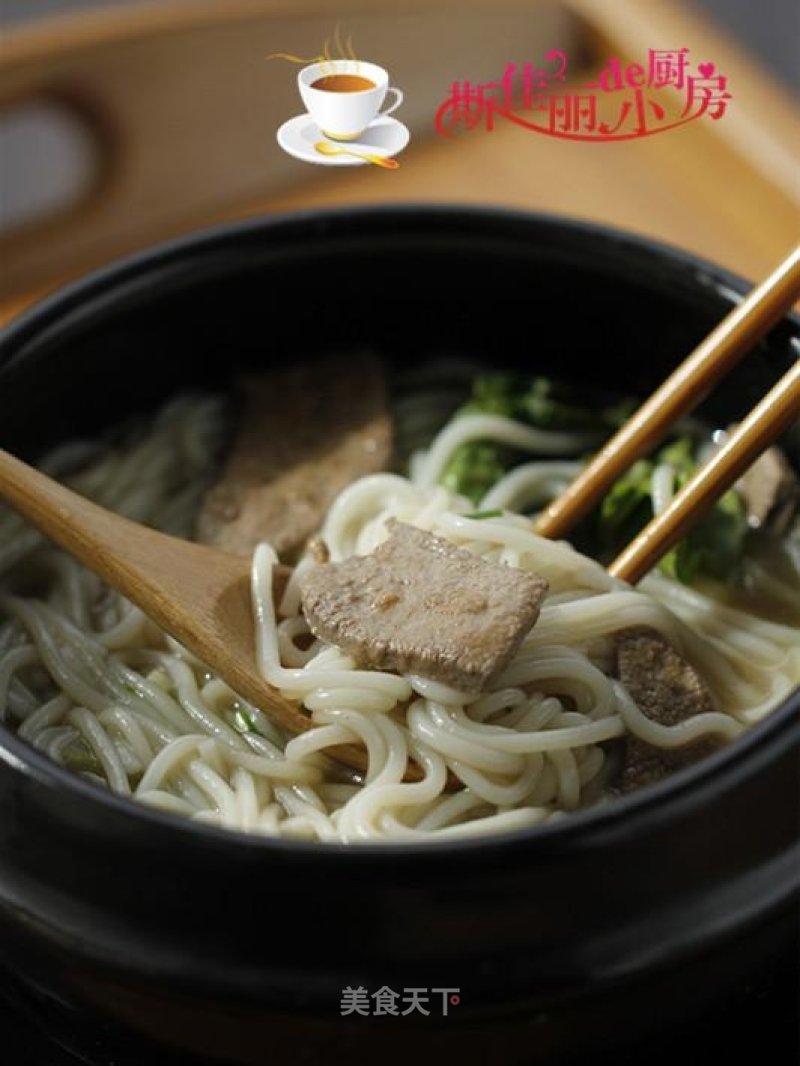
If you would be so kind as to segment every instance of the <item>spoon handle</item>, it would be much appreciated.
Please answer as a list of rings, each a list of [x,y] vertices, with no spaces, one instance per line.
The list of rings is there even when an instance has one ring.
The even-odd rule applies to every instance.
[[[43,535],[63,548],[108,582],[135,598],[136,587],[155,585],[154,573],[169,546],[183,542],[129,520],[94,503],[8,453],[0,448],[0,497],[38,529]]]
[[[395,158],[385,157],[370,153],[363,153],[354,151],[349,153],[364,159],[375,165],[388,169],[397,169],[401,165]]]
[[[0,448],[0,497],[38,529],[45,536],[94,569],[99,565],[107,550],[114,545],[122,547],[119,541],[120,526],[125,520],[91,502]]]

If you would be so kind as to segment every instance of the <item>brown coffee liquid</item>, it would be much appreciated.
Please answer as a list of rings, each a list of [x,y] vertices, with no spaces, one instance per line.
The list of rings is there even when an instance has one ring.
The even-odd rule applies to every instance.
[[[375,88],[375,83],[364,77],[352,74],[335,74],[321,77],[312,83],[311,87],[318,90],[334,92],[357,92]]]

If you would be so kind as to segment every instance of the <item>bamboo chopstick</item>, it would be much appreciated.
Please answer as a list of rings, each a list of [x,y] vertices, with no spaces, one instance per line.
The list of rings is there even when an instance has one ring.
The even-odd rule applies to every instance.
[[[680,540],[694,522],[711,508],[716,500],[731,487],[757,457],[800,417],[800,360],[798,360],[743,421],[726,442],[671,501],[669,505],[644,528],[614,561],[609,568],[610,574],[634,584],[672,547]]]
[[[775,324],[800,296],[800,245],[798,245],[765,281],[753,289],[694,350],[611,439],[603,447],[577,478],[536,519],[534,529],[538,534],[553,539],[562,537],[597,504],[614,482],[638,459],[661,441],[675,421],[696,407],[715,385],[771,326]]]

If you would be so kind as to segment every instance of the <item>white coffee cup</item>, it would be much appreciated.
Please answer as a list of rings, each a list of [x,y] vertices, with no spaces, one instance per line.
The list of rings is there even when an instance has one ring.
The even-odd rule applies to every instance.
[[[334,140],[344,141],[357,139],[379,113],[389,115],[403,102],[403,93],[398,89],[389,85],[389,77],[386,70],[372,63],[353,60],[332,60],[315,63],[302,69],[297,76],[300,94],[309,114],[325,136]],[[312,87],[316,81],[336,75],[347,75],[369,80],[373,87],[352,91],[337,91]],[[395,101],[387,110],[379,112],[388,91],[396,95]]]

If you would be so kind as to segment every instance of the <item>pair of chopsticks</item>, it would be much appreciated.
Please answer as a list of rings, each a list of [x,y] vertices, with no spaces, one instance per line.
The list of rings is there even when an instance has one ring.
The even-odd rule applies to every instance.
[[[639,458],[663,440],[673,423],[694,409],[750,349],[800,298],[800,244],[768,277],[740,302],[650,397],[598,453],[572,484],[537,517],[534,528],[538,534],[553,539],[562,537],[598,503],[615,481]],[[608,567],[610,573],[635,585],[686,533],[774,441],[800,417],[800,358],[753,409],[727,441],[673,499],[669,505],[649,523]]]

